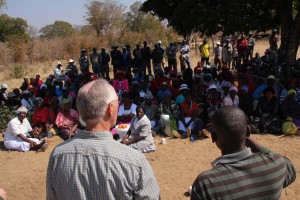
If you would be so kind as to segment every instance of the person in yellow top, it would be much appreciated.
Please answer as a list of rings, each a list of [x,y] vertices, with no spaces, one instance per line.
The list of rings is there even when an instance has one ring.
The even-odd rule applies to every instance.
[[[199,48],[201,56],[201,61],[204,66],[204,61],[207,63],[209,60],[209,51],[210,49],[208,43],[207,45],[207,41],[208,40],[204,39],[202,44],[201,44]]]

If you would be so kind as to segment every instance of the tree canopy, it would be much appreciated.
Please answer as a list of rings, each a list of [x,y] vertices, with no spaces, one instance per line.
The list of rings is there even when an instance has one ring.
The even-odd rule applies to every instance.
[[[87,8],[85,19],[91,27],[95,29],[97,33],[98,36],[105,36],[113,31],[117,31],[118,29],[118,25],[123,18],[123,13],[126,7],[124,5],[114,1],[107,0],[103,2],[99,1],[91,1],[90,3],[86,4],[86,10]]]
[[[14,18],[10,17],[5,14],[1,14],[0,17],[0,41],[3,42],[9,41],[17,37],[20,39],[28,40],[28,36],[26,30],[28,26],[26,21],[24,19],[18,18]]]
[[[151,12],[158,16],[161,19],[167,19],[170,26],[171,26],[179,33],[186,36],[193,32],[197,32],[205,34],[209,36],[220,31],[225,35],[232,34],[238,32],[261,31],[265,31],[274,28],[281,28],[281,48],[279,52],[283,54],[289,62],[295,58],[300,40],[300,0],[262,0],[258,1],[248,0],[232,0],[230,1],[218,0],[148,0],[143,3],[141,10],[145,12]],[[287,57],[291,54],[292,52],[292,57]]]
[[[74,30],[71,24],[67,22],[61,21],[55,21],[54,24],[51,24],[44,27],[40,29],[41,34],[43,34],[40,36],[47,38],[63,37],[67,37],[73,34],[74,32]]]

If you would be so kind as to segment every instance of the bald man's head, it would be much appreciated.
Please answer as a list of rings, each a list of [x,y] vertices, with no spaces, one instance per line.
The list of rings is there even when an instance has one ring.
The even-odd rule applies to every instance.
[[[234,145],[238,145],[243,142],[246,137],[247,133],[247,120],[246,116],[242,110],[238,108],[236,108],[232,106],[226,106],[220,109],[214,114],[212,122],[213,126],[213,131],[214,131],[216,135],[218,140],[221,140],[221,143],[229,144]]]
[[[104,79],[100,79],[88,83],[82,87],[79,91],[76,102],[79,113],[83,121],[85,122],[89,120],[98,120],[102,119],[105,113],[107,106],[110,102],[118,99],[118,98],[115,91],[111,85],[105,80]]]

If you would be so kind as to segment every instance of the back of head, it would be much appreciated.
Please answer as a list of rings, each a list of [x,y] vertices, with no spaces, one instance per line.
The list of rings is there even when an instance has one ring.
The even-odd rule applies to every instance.
[[[232,106],[225,106],[220,109],[214,114],[212,122],[213,124],[213,128],[216,133],[217,137],[225,143],[238,145],[246,138],[247,132],[247,120],[246,116],[242,110],[238,108],[236,108]]]
[[[79,91],[77,98],[76,103],[79,113],[81,117],[84,122],[91,121],[99,121],[104,117],[108,104],[115,99],[117,95],[116,94],[114,89],[113,88],[106,80],[102,79],[98,79],[98,80],[93,81],[83,86]]]

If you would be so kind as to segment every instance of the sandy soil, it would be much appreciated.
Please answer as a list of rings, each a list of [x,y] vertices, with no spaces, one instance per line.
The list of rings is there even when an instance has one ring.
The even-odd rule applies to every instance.
[[[211,168],[210,162],[220,155],[218,148],[208,139],[200,140],[195,142],[191,142],[186,139],[168,139],[165,145],[161,144],[161,137],[158,136],[154,139],[158,150],[154,153],[146,154],[147,159],[151,165],[156,176],[160,187],[162,199],[168,199],[172,200],[179,199],[190,199],[184,195],[195,179],[202,171],[207,170]],[[45,199],[46,173],[49,155],[54,147],[63,141],[56,136],[51,142],[46,152],[39,153],[31,152],[23,153],[11,151],[7,151],[3,149],[3,144],[0,153],[0,185],[6,189],[10,200],[20,200]],[[300,141],[300,137],[295,136],[281,138],[271,135],[252,135],[257,141],[269,148],[280,153],[285,156],[291,159],[294,164],[296,169],[300,169],[300,146],[298,145]],[[283,191],[282,196],[282,200],[295,200],[300,199],[300,179],[297,179],[292,185]],[[299,170],[297,170],[297,175],[299,175]]]

